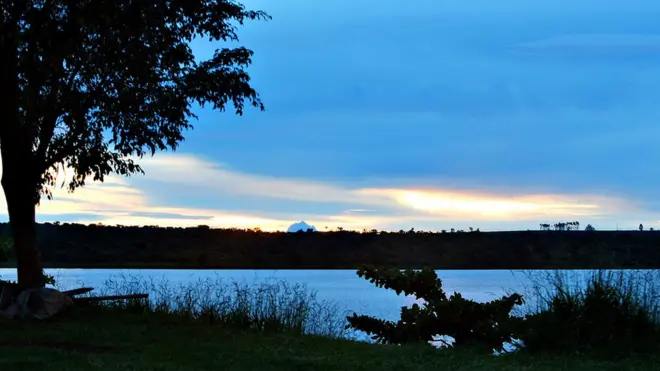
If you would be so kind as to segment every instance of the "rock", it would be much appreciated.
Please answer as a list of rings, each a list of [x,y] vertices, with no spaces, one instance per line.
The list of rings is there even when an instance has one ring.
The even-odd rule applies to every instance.
[[[10,319],[20,318],[21,319],[37,319],[41,320],[51,317],[56,314],[73,305],[73,301],[70,297],[55,289],[49,288],[30,289],[21,291],[15,299],[8,293],[7,288],[3,286],[2,295],[0,302],[6,305],[8,300],[12,300],[10,304],[4,308],[0,307],[0,316]]]
[[[10,285],[2,285],[0,292],[0,311],[5,309],[7,308],[13,303],[14,299],[14,291]]]

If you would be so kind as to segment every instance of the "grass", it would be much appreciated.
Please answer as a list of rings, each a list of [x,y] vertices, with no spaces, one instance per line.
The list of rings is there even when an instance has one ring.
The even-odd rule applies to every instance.
[[[574,271],[558,270],[527,270],[522,272],[530,284],[524,287],[526,296],[531,298],[524,309],[525,312],[536,312],[547,310],[554,299],[558,297],[568,301],[583,302],[588,292],[585,288],[593,287],[594,284],[612,288],[617,294],[620,300],[633,303],[660,320],[660,270],[643,270],[637,269],[615,270],[604,270],[580,270]]]
[[[103,306],[76,307],[56,318],[41,323],[0,320],[0,370],[301,370],[466,370],[599,370],[660,370],[660,355],[648,357],[630,357],[616,361],[580,356],[516,353],[493,356],[453,350],[438,350],[425,346],[385,346],[343,339],[344,314],[332,303],[320,301],[302,285],[292,285],[279,281],[269,281],[251,285],[208,279],[178,285],[165,281],[157,281],[137,276],[114,276],[105,283],[98,294],[150,292],[153,300],[116,302]],[[540,295],[549,282],[560,283],[554,288],[565,289],[568,281],[558,281],[550,274],[532,280]],[[640,299],[646,297],[650,309],[654,304],[650,289],[644,289],[639,279],[640,286],[635,286]]]
[[[0,370],[250,370],[398,370],[558,370],[657,370],[658,359],[631,359],[620,362],[601,361],[583,358],[510,355],[496,357],[430,349],[429,347],[405,347],[385,346],[317,336],[286,333],[262,333],[232,329],[219,325],[210,326],[202,322],[182,323],[166,315],[144,315],[117,309],[73,311],[65,317],[43,323],[0,322]]]

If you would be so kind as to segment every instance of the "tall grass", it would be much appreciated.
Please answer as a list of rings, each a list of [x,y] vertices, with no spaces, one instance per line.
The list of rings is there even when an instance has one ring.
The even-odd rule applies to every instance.
[[[524,271],[530,283],[526,293],[528,300],[519,337],[524,344],[523,348],[531,352],[596,353],[611,355],[657,352],[660,348],[660,270],[594,270],[590,271]]]
[[[629,302],[651,314],[660,322],[660,270],[602,270],[534,270],[520,271],[526,278],[529,283],[523,285],[526,301],[520,314],[533,313],[549,309],[553,301],[557,298],[574,301],[584,301],[592,289],[596,286],[606,287],[614,291],[621,302]]]
[[[220,325],[265,332],[286,332],[300,334],[313,334],[337,338],[344,336],[344,325],[346,313],[342,313],[336,304],[327,301],[317,300],[315,292],[308,290],[305,285],[289,283],[271,279],[250,284],[224,280],[220,278],[201,278],[195,281],[175,284],[165,279],[157,280],[139,275],[116,274],[104,281],[101,287],[94,290],[93,296],[122,295],[145,293],[150,295],[149,299],[120,300],[105,302],[99,307],[103,309],[123,309],[142,312],[146,314],[161,314],[173,319],[185,321],[203,321]]]

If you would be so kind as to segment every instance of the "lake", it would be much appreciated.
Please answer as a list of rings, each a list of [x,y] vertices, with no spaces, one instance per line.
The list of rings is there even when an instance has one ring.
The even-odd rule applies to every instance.
[[[223,280],[229,283],[233,281],[245,284],[257,284],[271,280],[282,281],[292,284],[304,284],[308,290],[316,291],[316,299],[335,303],[340,311],[356,312],[389,320],[398,320],[401,306],[414,303],[414,298],[396,295],[393,291],[376,287],[365,279],[358,277],[355,270],[190,270],[156,269],[47,269],[46,272],[54,276],[60,289],[68,289],[86,286],[98,288],[102,288],[106,280],[122,276],[151,280],[158,282],[166,281],[173,286],[192,284],[201,279]],[[444,270],[436,272],[443,282],[443,288],[448,294],[459,292],[465,297],[480,302],[493,300],[513,291],[528,295],[531,282],[528,274],[544,274],[550,271],[529,271],[525,272],[502,270]],[[15,269],[0,269],[0,278],[7,280],[16,280]],[[589,271],[563,271],[566,276],[573,280],[584,278]],[[526,300],[528,304],[533,304],[533,296],[527,295]],[[657,271],[642,271],[649,272],[659,273]]]
[[[341,310],[353,311],[388,319],[398,319],[401,305],[411,304],[414,300],[402,295],[398,296],[393,291],[377,288],[365,279],[358,277],[355,270],[186,270],[164,269],[46,269],[46,273],[54,276],[60,288],[68,289],[85,286],[100,288],[108,278],[122,276],[141,277],[158,281],[165,280],[174,285],[191,283],[199,279],[212,278],[251,284],[273,279],[295,284],[305,284],[308,289],[316,292],[317,299],[331,301],[337,304]],[[479,301],[488,301],[504,295],[507,290],[520,289],[528,281],[523,274],[504,270],[450,270],[438,272],[446,292],[460,292],[465,297]],[[0,278],[7,280],[16,280],[16,273],[14,269],[0,269]]]

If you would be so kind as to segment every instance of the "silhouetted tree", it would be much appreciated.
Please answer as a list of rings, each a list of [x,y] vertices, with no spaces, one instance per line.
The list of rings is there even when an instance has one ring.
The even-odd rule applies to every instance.
[[[569,231],[574,229],[578,229],[579,223],[575,222],[558,222],[553,225],[555,231]],[[547,225],[541,224],[542,228],[544,227],[542,226],[547,226],[549,230],[549,225]]]
[[[590,224],[589,224],[585,227],[585,231],[595,231],[595,228]]]
[[[638,228],[639,228],[639,231],[643,231],[643,224],[640,224]]]
[[[35,209],[43,194],[51,199],[59,168],[72,168],[72,179],[67,186],[70,191],[84,185],[88,177],[101,182],[111,171],[126,176],[144,171],[133,160],[160,150],[175,149],[184,138],[182,132],[190,128],[189,117],[195,118],[190,109],[192,104],[209,104],[222,111],[231,102],[237,114],[242,114],[245,103],[263,109],[262,101],[250,84],[250,78],[244,70],[251,62],[252,51],[242,47],[218,49],[209,60],[197,62],[188,43],[195,37],[216,41],[237,41],[236,25],[248,20],[269,18],[263,11],[249,11],[232,0],[177,0],[144,2],[132,0],[86,0],[74,1],[54,0],[10,1],[0,3],[0,82],[4,95],[0,102],[0,150],[3,165],[2,184],[5,193],[18,267],[18,283],[25,288],[43,286],[40,254],[36,246]]]

